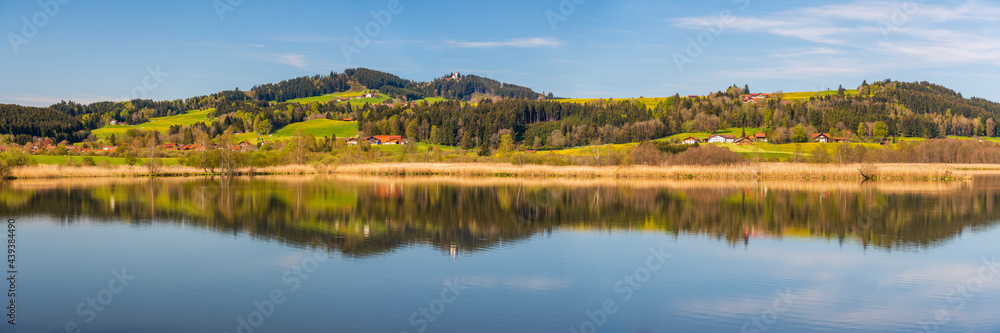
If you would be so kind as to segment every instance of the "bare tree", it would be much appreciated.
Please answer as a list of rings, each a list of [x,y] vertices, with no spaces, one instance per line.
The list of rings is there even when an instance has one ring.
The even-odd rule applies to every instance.
[[[600,167],[601,165],[601,153],[602,153],[601,149],[602,143],[600,138],[594,140],[591,144],[591,150],[597,166]]]
[[[147,145],[149,159],[146,164],[146,165],[151,176],[156,176],[160,170],[159,166],[160,162],[156,157],[157,149],[157,135],[158,133],[154,131],[148,135],[146,142],[146,147]]]

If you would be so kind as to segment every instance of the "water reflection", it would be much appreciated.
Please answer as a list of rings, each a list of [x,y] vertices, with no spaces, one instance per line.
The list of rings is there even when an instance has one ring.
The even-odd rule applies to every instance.
[[[323,177],[274,177],[266,178],[63,180],[17,181],[0,185],[0,207],[10,215],[49,215],[69,225],[88,217],[109,223],[137,224],[166,223],[190,225],[230,234],[244,234],[303,247],[336,249],[350,256],[374,256],[413,244],[429,244],[451,256],[503,246],[556,230],[609,231],[707,235],[737,246],[748,246],[759,238],[804,238],[830,240],[848,245],[891,250],[919,249],[937,246],[967,231],[983,230],[999,220],[1000,178],[981,178],[970,182],[932,183],[742,182],[693,182],[689,181],[625,182],[610,180],[547,180]]]

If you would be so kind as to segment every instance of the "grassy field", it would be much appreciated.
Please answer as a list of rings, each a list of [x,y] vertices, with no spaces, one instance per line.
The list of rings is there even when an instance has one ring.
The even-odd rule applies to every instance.
[[[836,95],[838,90],[828,90],[827,91],[799,92],[784,93],[784,100],[805,100],[814,96],[823,96]],[[637,100],[649,107],[653,107],[670,97],[654,97],[650,98],[644,97],[638,98],[615,99],[616,101],[629,100]],[[599,101],[603,98],[577,98],[573,99],[565,99],[555,100],[564,103],[576,103],[580,104]],[[858,91],[855,89],[846,89],[845,94],[850,96],[857,95]]]
[[[129,129],[146,130],[155,130],[164,133],[168,131],[170,126],[179,125],[187,126],[200,122],[210,123],[213,119],[207,115],[215,109],[201,110],[191,111],[183,114],[165,117],[153,118],[148,122],[132,126],[110,125],[91,131],[95,136],[102,140],[113,134],[120,137]]]
[[[57,165],[64,164],[69,159],[73,159],[76,163],[80,163],[84,160],[85,156],[61,156],[39,155],[32,156],[40,165]],[[103,156],[93,156],[95,163],[100,164],[106,161],[113,166],[125,165],[125,158],[118,157],[114,158]],[[175,158],[162,158],[161,161],[168,166],[179,165],[179,160]],[[141,159],[142,163],[144,163],[149,159]]]
[[[286,139],[294,136],[300,128],[306,135],[313,135],[317,137],[324,137],[336,135],[338,138],[351,137],[356,136],[358,132],[357,122],[352,122],[324,119],[317,119],[313,120],[291,124],[275,132],[271,137],[274,139]]]
[[[837,95],[838,91],[836,90],[825,90],[827,91],[807,92],[800,92],[784,93],[783,99],[788,100],[806,100],[814,96],[820,97],[823,96]],[[855,89],[845,89],[845,94],[849,96],[857,95],[858,91]]]
[[[335,100],[339,98],[351,98],[363,95],[367,91],[349,91],[347,92],[343,92],[335,93],[312,97],[295,99],[289,100],[285,102],[290,103],[298,103],[307,104],[316,102],[321,103],[326,103],[330,101]]]
[[[641,97],[639,98],[615,99],[615,101],[622,101],[627,100],[632,101],[637,100],[642,103],[648,107],[654,107],[660,103],[668,99],[670,97],[655,97],[651,98]],[[585,98],[580,98],[576,99],[564,99],[554,100],[563,103],[572,103],[583,104],[593,102],[597,102],[603,99]]]
[[[387,99],[392,99],[389,97],[385,97],[353,99],[363,95],[369,91],[364,91],[353,91],[336,93],[313,97],[288,100],[287,103],[295,103],[308,104],[316,102],[321,103],[326,103],[341,98],[346,98],[350,99],[349,103],[353,106],[358,106],[366,104],[382,104]],[[424,99],[413,101],[418,103],[423,102],[434,103],[448,100],[444,98],[429,97]]]
[[[657,141],[668,141],[673,139],[682,140],[688,137],[693,137],[701,139],[705,139],[712,135],[733,135],[738,138],[742,136],[744,129],[747,136],[752,137],[755,133],[764,132],[759,128],[746,127],[748,128],[731,128],[718,131],[713,133],[703,132],[688,132],[672,135],[668,137],[656,140]]]

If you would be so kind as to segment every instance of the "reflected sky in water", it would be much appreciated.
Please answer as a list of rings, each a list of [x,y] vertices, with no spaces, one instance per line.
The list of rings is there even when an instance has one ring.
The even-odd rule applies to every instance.
[[[68,322],[76,322],[83,332],[247,332],[381,332],[576,332],[599,326],[601,332],[652,332],[675,331],[725,332],[882,331],[1000,331],[1000,278],[989,264],[997,253],[1000,192],[991,177],[963,183],[742,183],[558,181],[343,178],[261,178],[228,180],[208,179],[37,181],[14,182],[0,186],[0,209],[19,224],[18,324],[13,332],[60,332]],[[89,321],[87,298],[98,298],[118,269],[136,277]],[[284,297],[269,316],[253,315],[274,291]],[[249,318],[259,325],[239,327]]]

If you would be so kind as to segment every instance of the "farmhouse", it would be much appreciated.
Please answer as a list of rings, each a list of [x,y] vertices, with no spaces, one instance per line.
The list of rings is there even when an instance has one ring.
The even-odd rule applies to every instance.
[[[766,93],[755,93],[753,94],[744,95],[743,97],[743,101],[746,102],[756,103],[757,101],[764,100],[770,97],[770,94]]]
[[[767,136],[766,133],[756,133],[754,136],[754,140],[757,142],[768,142]]]
[[[694,144],[702,142],[700,141],[702,140],[694,137],[689,137],[682,140],[683,145],[684,144]]]
[[[355,138],[350,138],[346,139],[346,145],[356,145],[362,141],[367,141],[371,145],[404,145],[407,143],[406,139],[401,136],[396,136],[379,135],[375,136],[367,137],[359,139]]]
[[[749,137],[742,137],[735,140],[734,143],[738,145],[753,145],[753,139],[752,139]]]
[[[827,143],[831,141],[832,140],[829,134],[827,133],[816,133],[811,135],[811,139],[810,141],[821,143]]]
[[[385,145],[400,145],[405,144],[405,142],[402,136],[374,136],[375,140],[376,138],[380,143],[378,144]]]
[[[733,135],[712,135],[704,140],[704,142],[711,143],[731,143],[735,142],[736,137]]]

